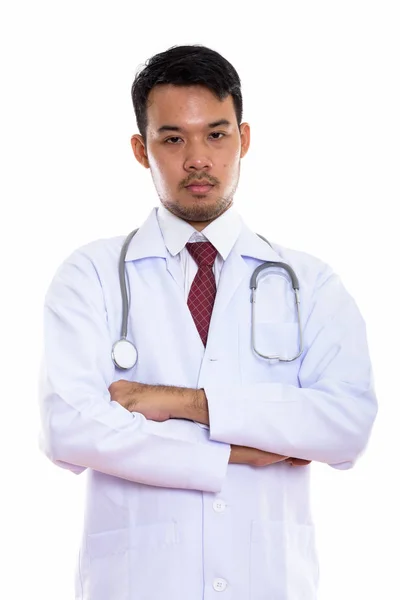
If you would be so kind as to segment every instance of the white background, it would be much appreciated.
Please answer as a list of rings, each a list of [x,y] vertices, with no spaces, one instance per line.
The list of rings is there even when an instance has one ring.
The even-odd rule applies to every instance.
[[[245,1],[159,2],[16,0],[2,3],[0,18],[1,72],[0,78],[1,120],[1,294],[2,402],[0,426],[1,462],[1,563],[0,596],[9,599],[72,600],[73,574],[82,522],[84,478],[56,468],[37,451],[38,423],[37,383],[41,350],[41,314],[44,294],[57,266],[75,247],[97,238],[123,234],[140,225],[157,201],[149,174],[134,161],[129,141],[136,128],[129,90],[137,67],[153,54],[176,44],[201,43],[220,51],[237,68],[243,83],[244,117],[252,126],[252,148],[244,160],[236,205],[248,224],[273,241],[315,254],[334,267],[357,302],[367,323],[380,410],[369,448],[354,470],[341,472],[314,464],[313,500],[321,567],[320,600],[399,599],[400,517],[398,434],[399,428],[399,266],[398,235],[400,107],[399,78],[399,26],[398,1]]]

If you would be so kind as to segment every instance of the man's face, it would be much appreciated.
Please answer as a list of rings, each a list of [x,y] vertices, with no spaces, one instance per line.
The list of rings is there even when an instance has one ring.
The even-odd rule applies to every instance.
[[[146,145],[141,136],[135,135],[132,139],[132,145],[137,160],[150,169],[155,186],[161,202],[170,212],[202,229],[210,222],[222,214],[232,204],[235,191],[239,180],[240,160],[246,153],[249,145],[250,135],[249,126],[245,123],[238,127],[232,96],[220,101],[208,88],[198,85],[188,87],[169,85],[157,85],[149,94],[147,113],[148,121]]]

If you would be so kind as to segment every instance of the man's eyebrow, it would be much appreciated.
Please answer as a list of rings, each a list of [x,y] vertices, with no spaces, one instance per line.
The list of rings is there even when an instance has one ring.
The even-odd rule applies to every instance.
[[[158,128],[157,132],[160,133],[166,131],[182,132],[183,130],[183,129],[177,126],[169,125],[164,125],[159,128]]]
[[[161,133],[165,131],[182,132],[186,131],[184,129],[184,128],[174,125],[164,125],[157,129],[157,133]],[[208,128],[212,129],[223,125],[226,126],[230,126],[231,122],[226,119],[221,119],[219,120],[208,124]]]
[[[214,128],[218,127],[222,125],[229,126],[231,125],[231,122],[226,119],[221,119],[217,121],[209,124],[209,128]]]

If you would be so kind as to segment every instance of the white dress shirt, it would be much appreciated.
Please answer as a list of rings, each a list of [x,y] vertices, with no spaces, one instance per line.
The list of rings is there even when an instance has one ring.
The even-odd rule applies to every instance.
[[[242,226],[242,220],[238,213],[231,207],[224,213],[207,226],[202,232],[198,232],[192,225],[173,214],[162,205],[158,208],[157,215],[158,221],[166,247],[171,256],[181,263],[184,285],[185,298],[187,302],[191,286],[198,269],[197,264],[186,248],[187,243],[210,241],[218,252],[213,269],[215,275],[217,288],[223,265],[239,236]]]

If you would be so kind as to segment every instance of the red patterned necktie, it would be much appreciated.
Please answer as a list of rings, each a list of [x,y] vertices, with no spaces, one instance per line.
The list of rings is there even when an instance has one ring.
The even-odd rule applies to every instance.
[[[213,271],[213,265],[218,252],[214,246],[209,242],[196,242],[186,244],[186,248],[199,267],[190,289],[188,300],[188,305],[200,336],[205,347],[207,342],[208,332],[216,294],[216,286],[215,277]]]

